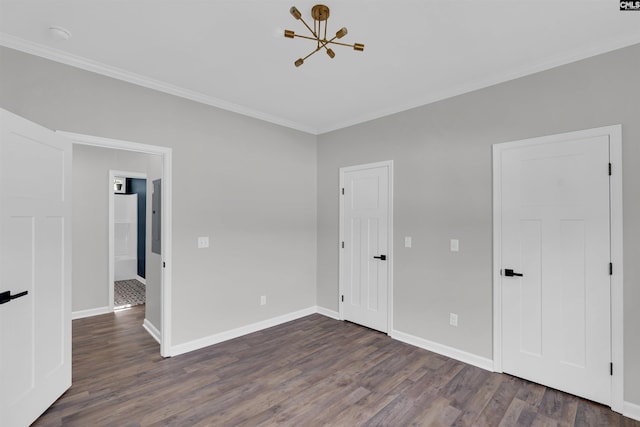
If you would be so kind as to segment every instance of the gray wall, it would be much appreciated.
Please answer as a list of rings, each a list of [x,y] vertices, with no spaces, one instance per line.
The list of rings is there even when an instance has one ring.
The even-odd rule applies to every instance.
[[[491,283],[491,144],[513,140],[619,123],[623,124],[625,272],[625,399],[640,405],[640,343],[635,326],[640,324],[640,263],[640,204],[638,200],[640,176],[640,123],[637,118],[640,96],[637,76],[640,69],[639,45],[324,135],[318,138],[6,49],[0,47],[0,106],[50,128],[164,146],[174,147],[174,274],[173,323],[174,345],[313,305],[338,310],[338,167],[390,159],[395,160],[395,290],[395,329],[484,357],[491,357],[492,344]],[[195,239],[202,235],[211,236],[211,250],[196,250]],[[448,239],[459,238],[461,251],[455,255],[448,251]],[[458,329],[448,326],[448,312],[460,314]],[[405,249],[402,243],[405,235],[413,236],[413,249]],[[269,305],[258,307],[259,295],[268,295]]]
[[[159,156],[73,144],[73,281],[72,308],[73,312],[108,306],[108,190],[109,170],[116,170],[143,173],[147,174],[147,190],[150,195],[152,190],[151,180],[159,178],[161,173],[161,160]],[[147,201],[147,233],[146,257],[147,263],[146,294],[146,318],[160,331],[160,257],[150,252],[150,230],[151,204],[148,196]]]
[[[102,76],[5,48],[0,48],[0,106],[48,128],[173,148],[173,259],[172,338],[175,345],[313,306],[316,302],[316,137]],[[211,243],[210,249],[196,249],[196,237],[209,235]],[[268,305],[259,306],[260,295],[267,295]]]
[[[640,83],[640,44],[631,47],[355,126],[319,136],[318,144],[318,305],[338,310],[338,188],[340,167],[384,160],[394,160],[395,175],[394,196],[394,328],[400,331],[487,358],[492,358],[492,144],[527,138],[621,123],[623,127],[624,237],[625,400],[640,404],[640,341],[637,330],[640,323],[640,162]],[[460,253],[449,252],[450,238],[460,239]],[[448,325],[450,311],[459,314],[459,326],[455,328]],[[413,249],[404,249],[404,236],[413,236]]]

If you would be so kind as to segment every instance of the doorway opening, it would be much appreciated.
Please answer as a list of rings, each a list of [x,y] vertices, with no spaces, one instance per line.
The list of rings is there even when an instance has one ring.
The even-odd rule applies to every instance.
[[[162,215],[158,215],[154,230],[154,236],[152,240],[158,249],[157,258],[159,267],[157,272],[159,285],[157,290],[158,312],[157,326],[146,320],[142,326],[160,343],[160,352],[163,357],[172,357],[171,336],[171,310],[172,234],[171,229],[172,207],[172,148],[150,145],[60,131],[56,132],[68,138],[75,144],[99,147],[126,151],[136,153],[157,155],[160,160],[158,181],[162,181],[162,186],[158,186],[157,203]],[[112,199],[114,190],[113,179],[105,183],[108,187]],[[113,265],[109,265],[109,283],[113,282],[114,274]],[[145,268],[145,281],[149,281],[149,276],[154,269]],[[111,248],[113,246],[113,233],[109,234]],[[149,292],[147,288],[146,299],[148,308]],[[108,299],[113,303],[113,293]]]
[[[146,286],[148,221],[149,217],[147,206],[147,175],[143,173],[110,170],[110,180],[113,184],[113,190],[109,202],[109,211],[110,233],[113,233],[113,244],[110,248],[110,261],[113,265],[114,278],[109,283],[109,294],[112,298],[113,310],[121,310],[146,303]],[[152,266],[159,269],[159,264]]]

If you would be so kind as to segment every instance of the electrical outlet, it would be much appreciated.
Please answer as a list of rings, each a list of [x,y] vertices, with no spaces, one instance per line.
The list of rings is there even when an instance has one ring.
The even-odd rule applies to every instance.
[[[405,248],[411,248],[412,246],[412,237],[410,236],[406,236],[405,239]]]
[[[450,251],[453,252],[458,252],[459,250],[459,240],[457,239],[451,239],[450,242]]]
[[[209,237],[207,236],[203,237],[198,237],[197,240],[197,247],[200,248],[208,248],[209,246]]]
[[[267,304],[266,297],[267,296],[261,296],[260,299],[260,305],[265,305]]]
[[[453,326],[458,326],[458,315],[454,313],[450,313],[450,325]]]

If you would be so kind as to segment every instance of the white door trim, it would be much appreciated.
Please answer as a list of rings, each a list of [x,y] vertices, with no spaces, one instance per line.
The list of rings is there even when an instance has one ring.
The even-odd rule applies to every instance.
[[[115,204],[115,197],[113,189],[113,183],[116,176],[131,178],[136,178],[147,179],[146,173],[116,170],[109,170],[108,195],[108,254],[109,262],[108,266],[109,306],[109,311],[113,312],[115,307],[114,300],[115,265],[115,224],[114,226],[115,218],[114,208]]]
[[[500,229],[501,219],[501,157],[503,150],[544,143],[553,143],[568,140],[601,136],[608,136],[610,144],[610,161],[612,165],[612,172],[610,183],[611,259],[613,265],[613,274],[611,278],[611,354],[613,365],[611,407],[616,412],[623,413],[623,381],[624,377],[623,342],[624,313],[623,308],[623,217],[622,194],[622,125],[604,127],[496,144],[493,145],[493,284],[493,362],[495,372],[502,372],[502,314],[500,309],[502,302],[500,273],[501,247],[502,238]]]
[[[162,225],[162,260],[164,267],[161,273],[161,335],[160,352],[163,357],[171,357],[171,325],[172,255],[172,148],[92,136],[60,131],[56,131],[69,138],[76,144],[86,145],[144,153],[160,155],[162,159],[162,215],[161,219]],[[113,304],[113,298],[109,304]]]
[[[393,181],[393,160],[352,166],[340,168],[339,185],[338,191],[339,197],[339,240],[337,246],[339,249],[339,291],[338,295],[339,315],[340,320],[344,320],[343,303],[340,297],[343,293],[344,286],[343,273],[343,252],[342,243],[344,240],[344,207],[343,203],[344,199],[341,192],[344,187],[344,177],[345,173],[354,171],[382,167],[387,167],[388,172],[389,192],[389,209],[387,229],[388,231],[388,280],[387,335],[391,335],[393,328],[393,267],[394,263],[393,248],[394,244],[393,235],[393,194],[394,190]]]

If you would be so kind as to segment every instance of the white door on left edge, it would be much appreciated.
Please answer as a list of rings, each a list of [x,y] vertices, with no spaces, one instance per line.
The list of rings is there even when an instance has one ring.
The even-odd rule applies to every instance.
[[[27,426],[39,417],[71,384],[71,143],[60,135],[4,110],[0,110],[0,292],[4,292],[0,307],[0,426],[15,427]],[[17,296],[26,291],[27,294],[7,301],[8,295]]]
[[[384,332],[388,331],[389,248],[390,186],[391,164],[365,165],[341,169],[344,192],[342,203],[344,248],[342,254],[343,318],[347,320]]]

